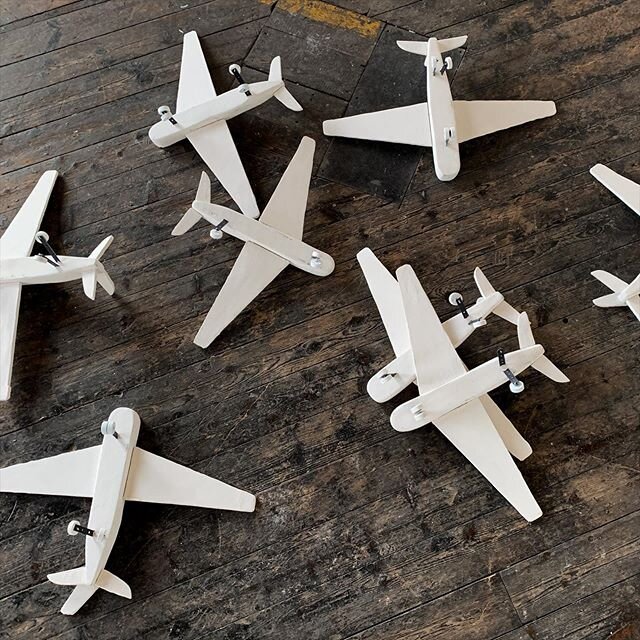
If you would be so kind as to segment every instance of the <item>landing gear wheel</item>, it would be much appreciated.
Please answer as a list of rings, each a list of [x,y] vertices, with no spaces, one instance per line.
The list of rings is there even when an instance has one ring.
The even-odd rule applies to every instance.
[[[68,525],[67,530],[68,535],[72,536],[76,536],[79,534],[78,533],[75,529],[76,526],[80,525],[80,522],[76,520],[72,520]]]
[[[457,292],[453,292],[449,295],[448,300],[449,304],[455,307],[458,306],[458,300],[463,300],[463,295]]]

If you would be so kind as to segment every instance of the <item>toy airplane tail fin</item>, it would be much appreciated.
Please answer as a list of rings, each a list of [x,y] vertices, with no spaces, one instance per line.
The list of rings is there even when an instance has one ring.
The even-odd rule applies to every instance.
[[[82,276],[82,281],[84,293],[91,299],[95,299],[97,282],[101,285],[109,295],[113,295],[115,288],[113,282],[107,273],[103,265],[101,264],[100,259],[108,249],[113,240],[113,236],[107,236],[90,254],[88,258],[95,261],[95,267]]]
[[[404,50],[419,55],[426,56],[428,49],[428,41],[404,41],[398,40],[397,45]],[[463,46],[466,43],[468,36],[463,36],[446,39],[438,39],[438,46],[441,53],[447,52]]]
[[[283,85],[273,96],[280,101],[287,108],[294,111],[301,111],[302,107],[285,87]],[[282,81],[281,60],[279,56],[272,59],[270,67],[268,81]]]
[[[171,232],[173,236],[181,235],[185,233],[195,225],[201,218],[200,214],[195,208],[190,207]],[[194,201],[211,203],[211,183],[210,179],[206,173],[202,172],[196,196]]]
[[[518,325],[520,313],[507,302],[503,300],[493,311],[493,313],[513,324]],[[476,268],[474,271],[474,278],[477,287],[482,297],[485,298],[497,292],[496,291],[480,268]]]
[[[95,583],[86,583],[86,567],[82,566],[74,569],[53,574],[47,576],[49,580],[55,584],[64,585],[74,585],[74,589],[62,607],[61,612],[66,615],[73,615],[83,606],[96,591],[100,588],[125,598],[131,598],[131,592],[130,588],[124,581],[108,571],[104,570],[100,573]]]
[[[564,383],[569,382],[568,378],[556,365],[551,362],[547,356],[543,355],[530,366],[555,382]],[[518,341],[521,349],[533,346],[536,344],[527,314],[523,312],[520,315],[518,321]]]

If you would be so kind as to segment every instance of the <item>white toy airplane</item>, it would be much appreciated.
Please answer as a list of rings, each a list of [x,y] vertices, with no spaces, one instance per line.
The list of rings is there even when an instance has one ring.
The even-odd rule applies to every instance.
[[[85,294],[95,300],[97,282],[111,295],[114,291],[114,284],[99,260],[113,241],[112,235],[106,238],[86,257],[58,256],[49,245],[47,233],[38,231],[58,172],[51,170],[44,173],[0,239],[0,400],[8,400],[10,396],[10,386],[16,338],[21,291],[23,285],[57,283],[81,279]],[[35,240],[40,244],[44,252],[36,256],[30,256]]]
[[[303,109],[286,88],[282,78],[280,57],[274,58],[271,63],[268,80],[249,84],[243,83],[239,65],[230,65],[229,72],[241,82],[241,86],[217,96],[196,32],[192,31],[184,35],[181,67],[176,109],[178,113],[172,114],[168,106],[159,107],[161,120],[150,128],[149,137],[156,146],[166,147],[187,138],[245,215],[256,218],[260,215],[253,192],[227,125],[225,121],[260,105],[273,96],[292,111],[299,111]]]
[[[93,499],[88,522],[86,528],[76,521],[70,522],[67,530],[70,535],[81,533],[86,536],[84,566],[46,576],[52,583],[75,587],[60,611],[64,614],[71,615],[77,612],[99,588],[123,597],[131,598],[131,589],[123,580],[104,569],[116,539],[121,522],[125,500],[182,505],[250,512],[255,510],[255,497],[251,494],[136,447],[140,424],[139,415],[129,408],[118,408],[111,413],[107,422],[103,422],[101,430],[104,437],[101,445],[68,452],[55,456],[0,469],[0,488],[1,492],[73,496]]]
[[[539,518],[541,511],[509,454],[521,460],[531,454],[531,447],[487,394],[508,379],[514,392],[522,391],[524,385],[515,376],[527,366],[538,364],[545,350],[535,343],[526,314],[519,314],[518,329],[521,350],[506,354],[500,352],[498,358],[469,371],[459,357],[453,343],[462,322],[456,321],[446,326],[442,324],[411,268],[407,264],[397,271],[397,282],[380,264],[381,270],[365,256],[368,282],[375,281],[376,300],[394,348],[405,347],[413,356],[412,376],[417,380],[420,396],[398,407],[391,415],[392,426],[399,431],[412,430],[433,421],[436,426],[509,502],[529,521]],[[478,309],[485,313],[483,298],[469,310],[469,322],[479,318]],[[495,308],[508,315],[513,308],[501,301]],[[567,379],[549,362],[557,378]]]
[[[395,355],[395,359],[371,377],[367,385],[367,390],[371,398],[377,402],[387,402],[416,380],[416,375],[407,324],[403,311],[401,292],[397,281],[378,259],[370,249],[366,248],[357,253],[357,257],[384,324]],[[476,304],[466,308],[459,293],[452,293],[449,297],[451,304],[461,309],[460,313],[441,324],[455,349],[459,347],[473,332],[476,328],[485,325],[487,316],[492,313],[517,326],[522,315],[504,300],[504,296],[495,290],[480,268],[475,268],[474,279],[481,295]],[[568,378],[543,354],[532,366],[539,371],[556,382],[568,382]]]
[[[435,170],[438,178],[444,181],[452,180],[458,175],[460,168],[459,143],[538,119],[552,116],[557,112],[553,101],[459,101],[452,98],[447,72],[453,65],[451,57],[443,58],[444,53],[464,45],[468,36],[444,39],[430,38],[427,42],[409,41],[397,41],[398,46],[409,52],[425,56],[424,66],[427,70],[427,102],[327,121],[322,126],[326,135],[432,147]]]
[[[304,137],[259,220],[255,220],[226,207],[211,204],[210,181],[206,173],[202,174],[195,201],[173,230],[172,235],[182,235],[202,217],[214,226],[210,233],[212,239],[220,239],[224,232],[246,242],[232,269],[195,338],[194,343],[204,348],[210,345],[213,341],[266,286],[289,264],[314,275],[326,276],[333,272],[334,262],[331,256],[313,248],[302,241],[305,213],[313,162],[315,143],[311,138]]]
[[[597,307],[615,307],[628,306],[639,321],[640,319],[640,273],[630,284],[604,270],[596,270],[590,274],[614,292],[592,300]],[[598,164],[591,168],[590,173],[636,213],[640,215],[640,185],[618,174],[602,164]]]

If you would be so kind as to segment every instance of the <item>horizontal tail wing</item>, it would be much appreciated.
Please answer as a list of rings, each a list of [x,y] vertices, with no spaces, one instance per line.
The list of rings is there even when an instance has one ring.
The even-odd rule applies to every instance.
[[[552,380],[559,383],[565,383],[569,382],[569,378],[554,364],[544,354],[532,363],[531,367],[538,371]],[[532,346],[536,344],[527,314],[523,312],[520,315],[518,322],[518,339],[520,348],[523,349]]]
[[[127,583],[110,572],[103,569],[95,583],[87,583],[86,567],[82,567],[47,575],[48,579],[54,584],[63,585],[74,585],[74,589],[62,607],[61,612],[66,615],[73,615],[83,606],[96,591],[100,588],[122,597],[131,599],[131,590]]]
[[[100,260],[107,250],[113,241],[114,237],[110,235],[101,241],[91,253],[89,257],[96,260]]]
[[[596,270],[590,273],[594,277],[615,293],[618,294],[624,290],[629,285],[626,282],[614,275],[604,270]]]
[[[504,300],[494,308],[493,313],[513,324],[518,325],[519,312],[515,308],[505,301]],[[482,297],[486,298],[495,293],[496,291],[486,276],[478,266],[474,271],[474,278],[477,287]]]
[[[428,49],[428,41],[402,41],[398,40],[397,45],[404,50],[419,55],[426,56]],[[441,53],[447,52],[463,46],[466,43],[468,36],[462,36],[446,39],[438,40],[438,46]]]
[[[96,264],[94,269],[83,274],[82,279],[83,289],[86,296],[94,301],[96,295],[97,282],[101,285],[109,295],[113,295],[115,288],[113,282],[100,262],[100,260],[111,244],[113,240],[113,236],[108,236],[90,253],[89,258],[95,260]]]
[[[191,206],[183,216],[171,232],[173,236],[182,235],[194,226],[201,218],[201,214]],[[209,176],[202,171],[195,199],[196,201],[210,203],[211,201],[211,182]]]
[[[82,283],[84,292],[86,296],[92,300],[94,300],[96,296],[97,278],[96,269],[94,269],[82,275]]]
[[[323,128],[325,135],[412,145],[430,147],[432,143],[430,135],[428,106],[425,102],[412,105],[324,121]]]

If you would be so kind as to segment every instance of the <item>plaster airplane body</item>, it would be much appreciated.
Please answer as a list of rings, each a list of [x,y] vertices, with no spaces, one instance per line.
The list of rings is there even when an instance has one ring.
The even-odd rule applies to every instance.
[[[395,356],[393,360],[372,376],[367,385],[367,390],[372,400],[382,403],[390,400],[416,380],[416,375],[406,321],[401,313],[402,301],[397,281],[376,257],[370,249],[366,248],[357,253],[357,257],[388,333]],[[466,314],[461,312],[443,322],[442,326],[454,348],[458,347],[479,327],[486,325],[486,319],[490,314],[494,314],[517,326],[521,314],[504,300],[504,296],[495,290],[480,268],[475,268],[474,279],[481,296],[475,304],[466,309]],[[546,356],[542,355],[535,361],[534,366],[548,377],[558,382],[565,382],[566,378]],[[453,305],[458,297],[462,301],[460,294],[454,293],[449,297]]]
[[[431,38],[426,42],[398,41],[398,46],[409,52],[425,56],[427,95],[427,102],[375,112],[351,116],[323,122],[323,130],[326,135],[414,145],[432,148],[435,171],[439,180],[448,181],[454,179],[460,171],[459,145],[465,141],[538,119],[552,116],[557,112],[553,101],[465,101],[453,100],[446,70],[452,68],[451,58],[443,58],[443,54],[466,44],[467,36],[442,40]]]
[[[281,72],[281,64],[279,56],[273,59],[267,81],[241,85],[220,95],[216,93],[196,32],[192,31],[184,35],[182,59],[176,109],[177,113],[172,114],[168,107],[159,107],[162,120],[151,127],[149,137],[156,146],[166,147],[187,138],[245,215],[257,218],[259,213],[255,198],[229,130],[226,121],[258,106],[274,97],[291,110],[298,111],[303,109],[285,87]],[[238,65],[232,65],[229,70],[241,80]]]
[[[487,393],[509,379],[519,383],[515,376],[527,366],[536,366],[544,356],[543,346],[535,344],[526,314],[518,314],[518,334],[521,346],[519,350],[502,355],[469,371],[458,355],[448,330],[440,321],[427,296],[410,267],[406,265],[397,271],[397,282],[367,249],[359,256],[394,349],[402,345],[406,337],[413,362],[412,375],[418,385],[419,396],[397,407],[391,414],[391,424],[398,431],[410,431],[432,422],[511,504],[528,520],[535,520],[542,513],[511,457],[525,459],[531,452],[531,448]],[[494,292],[477,303],[476,308],[489,299],[496,310],[503,303],[502,312],[513,308],[502,301],[495,303],[502,296]],[[550,369],[558,381],[569,380],[548,360],[541,368]],[[470,319],[479,318],[470,307],[468,311]],[[449,327],[461,325],[457,322]]]
[[[82,281],[85,294],[94,300],[98,283],[111,295],[114,291],[114,285],[100,261],[113,239],[112,235],[105,238],[88,257],[56,255],[48,245],[48,236],[39,230],[46,207],[57,176],[57,171],[48,171],[43,174],[27,199],[0,239],[0,400],[7,400],[9,396],[22,285],[60,283],[78,279]],[[46,248],[48,255],[30,256],[35,240]]]
[[[614,292],[592,300],[595,305],[602,308],[628,306],[636,318],[640,321],[640,274],[629,284],[616,276],[604,270],[596,270],[590,274]],[[590,173],[636,213],[640,216],[640,185],[618,174],[602,164],[598,164],[591,168]]]
[[[74,521],[67,527],[70,535],[85,534],[85,564],[77,568],[48,575],[48,579],[55,584],[75,586],[61,610],[62,614],[73,615],[100,588],[122,597],[131,598],[131,591],[126,582],[104,569],[117,537],[126,500],[182,505],[250,512],[255,509],[255,499],[253,495],[136,447],[140,424],[139,415],[130,409],[120,408],[113,411],[102,427],[103,441],[101,445],[0,469],[0,490],[4,492],[71,496],[93,498],[87,528]]]
[[[245,243],[227,279],[209,312],[194,341],[198,346],[207,347],[272,280],[289,264],[316,276],[326,276],[333,272],[334,262],[331,256],[312,247],[302,241],[305,213],[313,162],[315,143],[311,138],[304,137],[259,220],[255,220],[226,207],[210,204],[210,181],[203,172],[195,201],[173,230],[173,235],[182,235],[202,217],[215,227],[210,234],[215,239],[220,239],[225,232],[241,240]]]

